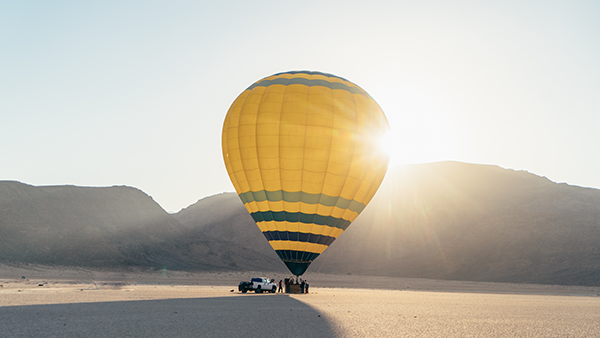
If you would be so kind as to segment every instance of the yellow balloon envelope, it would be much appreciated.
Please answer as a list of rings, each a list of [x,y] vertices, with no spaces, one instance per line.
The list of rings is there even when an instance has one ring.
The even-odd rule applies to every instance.
[[[381,149],[379,141],[389,127],[383,112],[374,99],[361,88],[346,79],[329,74],[309,71],[293,71],[273,75],[257,81],[240,94],[230,107],[224,122],[222,137],[223,158],[230,178],[241,200],[274,250],[294,275],[302,275],[308,267],[356,218],[375,194],[387,170],[388,156]]]

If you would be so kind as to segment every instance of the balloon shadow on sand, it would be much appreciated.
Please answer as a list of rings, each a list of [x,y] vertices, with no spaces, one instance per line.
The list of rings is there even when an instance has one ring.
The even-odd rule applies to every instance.
[[[226,297],[152,300],[40,305],[12,306],[0,307],[0,325],[3,336],[10,337],[244,337],[328,337],[340,336],[334,330],[334,326],[315,309],[286,295],[253,295]]]

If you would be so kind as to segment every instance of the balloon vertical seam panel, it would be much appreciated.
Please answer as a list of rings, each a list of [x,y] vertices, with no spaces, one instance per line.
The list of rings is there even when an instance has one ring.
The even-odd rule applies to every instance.
[[[280,85],[274,85],[265,88],[258,111],[256,126],[256,141],[259,171],[264,191],[275,191],[280,190],[280,180],[279,157],[278,153],[279,145],[278,137],[281,102],[285,92],[285,87]],[[267,198],[259,207],[261,214],[272,218],[272,211],[280,201],[271,201]],[[272,231],[277,229],[272,225],[266,223],[267,229]]]
[[[242,111],[250,95],[250,92],[245,92],[240,95],[228,113],[228,116],[232,115],[232,118],[227,122],[234,123],[235,128],[229,128],[228,135],[231,134],[227,141],[228,149],[227,153],[232,159],[231,166],[232,164],[233,176],[232,181],[234,181],[234,186],[238,192],[246,190],[250,190],[247,177],[244,169],[241,151],[240,148],[240,141],[239,128]],[[245,203],[245,206],[250,213],[258,209],[255,203]],[[235,104],[239,101],[239,106]]]
[[[235,100],[228,112],[224,123],[222,140],[223,144],[223,155],[227,171],[237,193],[244,191],[245,175],[241,167],[241,160],[239,151],[238,132],[237,131],[241,109],[248,93],[244,92]]]
[[[380,133],[387,129],[387,121],[379,106],[364,90],[347,80],[323,72],[295,71],[272,75],[254,83],[238,97],[228,112],[223,132],[223,157],[236,191],[267,240],[294,274],[302,274],[311,262],[321,253],[343,232],[365,207],[376,191],[387,169],[387,161],[380,161],[372,151],[372,132]],[[232,122],[239,113],[237,126]],[[234,154],[239,151],[239,160]],[[228,135],[237,132],[236,136]]]

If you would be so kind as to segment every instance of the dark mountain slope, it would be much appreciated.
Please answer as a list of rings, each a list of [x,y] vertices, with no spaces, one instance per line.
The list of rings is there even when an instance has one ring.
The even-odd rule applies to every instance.
[[[269,264],[277,266],[277,260],[266,261],[253,251],[241,247],[233,248],[224,243],[184,227],[149,197],[139,190],[128,187],[90,188],[69,186],[35,187],[16,182],[1,181],[0,186],[0,261],[7,263],[28,263],[99,267],[141,266],[159,268],[201,270],[234,269],[269,269]]]
[[[545,178],[525,172],[504,169],[494,166],[449,162],[408,166],[390,171],[375,198],[358,218],[308,269],[312,271],[483,281],[600,285],[600,190],[577,187],[554,183]],[[176,217],[184,224],[212,237],[229,240],[246,247],[272,251],[235,194],[223,194],[204,199],[182,211]]]
[[[546,179],[529,173],[503,169],[499,167],[450,162],[411,166],[390,172],[385,184],[372,203],[340,239],[332,245],[330,255],[324,260],[322,268],[341,272],[345,268],[350,272],[479,281],[519,282],[594,285],[600,285],[600,191],[554,183]],[[355,264],[342,266],[350,258]]]
[[[173,215],[178,220],[185,226],[200,232],[205,235],[224,241],[228,241],[254,250],[264,255],[270,256],[277,260],[279,259],[258,228],[256,224],[246,210],[241,201],[235,193],[224,193],[205,198]],[[281,267],[285,268],[282,262]]]

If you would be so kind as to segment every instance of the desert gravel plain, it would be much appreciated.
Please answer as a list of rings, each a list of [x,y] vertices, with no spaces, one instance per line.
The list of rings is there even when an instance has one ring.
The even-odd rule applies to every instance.
[[[238,282],[259,275],[279,279],[286,276],[269,273],[192,273],[165,271],[118,272],[39,267],[19,268],[0,265],[0,337],[322,337],[600,337],[600,287],[587,287],[443,281],[421,279],[335,275],[308,273],[306,277],[311,285],[309,294],[242,294],[236,291]]]

